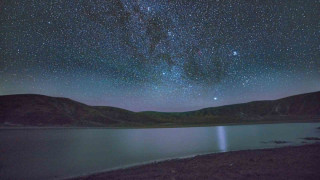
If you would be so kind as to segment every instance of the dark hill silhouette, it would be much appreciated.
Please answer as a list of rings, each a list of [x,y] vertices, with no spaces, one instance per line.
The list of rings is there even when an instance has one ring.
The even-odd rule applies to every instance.
[[[24,94],[22,95],[14,95],[0,96],[0,123],[5,124],[37,125],[62,125],[85,126],[100,126],[117,125],[121,126],[122,124],[131,125],[136,125],[148,123],[155,123],[153,120],[143,115],[139,115],[133,112],[118,108],[110,107],[89,106],[85,104],[77,102],[67,98],[52,97],[41,95]]]
[[[206,108],[194,111],[178,113],[145,112],[143,113],[155,118],[165,120],[173,121],[177,123],[186,123],[190,122],[195,123],[213,123],[217,124],[230,123],[238,123],[253,122],[257,123],[262,122],[274,122],[281,121],[279,122],[294,121],[301,121],[320,120],[320,91],[311,93],[297,95],[284,98],[276,100],[264,101],[256,101],[247,103],[230,105],[217,107]]]
[[[151,126],[173,126],[196,125],[208,125],[234,123],[254,123],[277,122],[293,122],[320,121],[320,91],[318,92],[310,93],[292,96],[277,100],[269,101],[258,101],[247,103],[208,108],[194,111],[174,113],[156,112],[140,112],[138,113],[114,107],[92,106],[77,102],[67,98],[62,98],[28,94],[18,95],[12,95],[0,96],[0,124],[5,125],[59,126],[117,126],[138,127]]]

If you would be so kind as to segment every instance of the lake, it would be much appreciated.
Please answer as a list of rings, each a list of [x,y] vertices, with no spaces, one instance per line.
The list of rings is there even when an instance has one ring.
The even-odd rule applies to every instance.
[[[222,152],[249,149],[256,149],[278,147],[292,145],[301,145],[305,143],[312,143],[316,142],[301,139],[305,137],[320,137],[319,123],[290,123],[286,124],[274,124],[242,125],[207,127],[175,128],[131,129],[76,128],[72,129],[65,128],[49,129],[12,129],[8,130],[4,129],[0,130],[0,179],[49,179],[62,178],[83,175],[122,167],[126,167],[138,164],[173,158],[188,157],[201,154]],[[273,141],[289,141],[285,143],[280,142],[276,143]]]

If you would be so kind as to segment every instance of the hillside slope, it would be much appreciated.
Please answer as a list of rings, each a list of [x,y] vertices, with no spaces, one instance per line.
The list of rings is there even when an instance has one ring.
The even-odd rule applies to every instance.
[[[247,123],[280,122],[301,121],[301,122],[313,120],[320,121],[320,91],[318,92],[303,94],[272,101],[259,101],[241,104],[230,105],[203,109],[195,111],[176,113],[152,112],[141,112],[137,113],[122,109],[113,107],[95,106],[90,106],[65,98],[52,97],[41,95],[35,95],[29,94],[0,96],[0,125],[21,125],[44,126],[108,126],[112,127],[119,126],[136,127],[172,126],[195,125],[207,125],[233,123]]]
[[[120,126],[123,124],[136,125],[153,122],[153,120],[133,112],[118,108],[110,107],[99,107],[89,106],[66,98],[48,97],[50,96],[25,94],[23,95],[14,95],[0,96],[0,123],[10,125],[61,125],[86,126],[105,126],[114,125]]]
[[[311,93],[297,95],[284,98],[276,100],[268,101],[260,101],[216,107],[206,108],[194,111],[178,113],[145,112],[141,112],[148,115],[151,117],[161,120],[169,122],[182,123],[216,123],[220,124],[227,123],[235,123],[265,121],[271,122],[274,121],[300,121],[313,119],[318,120],[320,119],[320,91]]]

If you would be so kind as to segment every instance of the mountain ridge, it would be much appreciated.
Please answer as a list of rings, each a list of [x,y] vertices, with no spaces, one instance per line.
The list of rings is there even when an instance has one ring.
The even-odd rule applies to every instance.
[[[275,122],[302,121],[301,122],[312,120],[320,122],[320,91],[290,96],[275,100],[271,100],[255,101],[244,103],[205,108],[197,110],[184,112],[161,112],[151,111],[135,112],[119,108],[107,106],[92,106],[63,97],[54,97],[36,94],[17,94],[0,96],[0,125],[5,126],[70,126],[127,127],[162,126],[207,125],[237,123],[252,123]]]

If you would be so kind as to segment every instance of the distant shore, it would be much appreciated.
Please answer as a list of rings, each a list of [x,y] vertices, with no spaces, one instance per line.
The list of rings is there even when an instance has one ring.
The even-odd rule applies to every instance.
[[[300,146],[293,146],[273,149],[247,150],[238,151],[197,156],[192,158],[171,160],[123,169],[81,177],[73,178],[78,180],[89,179],[140,179],[144,180],[151,179],[297,179],[320,180],[320,173],[319,169],[320,165],[320,143],[315,144]]]
[[[247,125],[266,124],[276,124],[297,123],[320,123],[320,119],[313,119],[309,120],[305,120],[303,121],[298,120],[288,121],[257,121],[259,122],[254,121],[250,122],[234,123],[223,123],[201,124],[162,124],[144,125],[138,126],[134,125],[130,126],[130,125],[108,126],[55,126],[22,126],[24,125],[10,126],[0,125],[0,130],[17,130],[22,129],[20,130],[28,129],[32,130],[33,129],[135,129],[156,128],[173,128],[204,127],[225,126]]]

